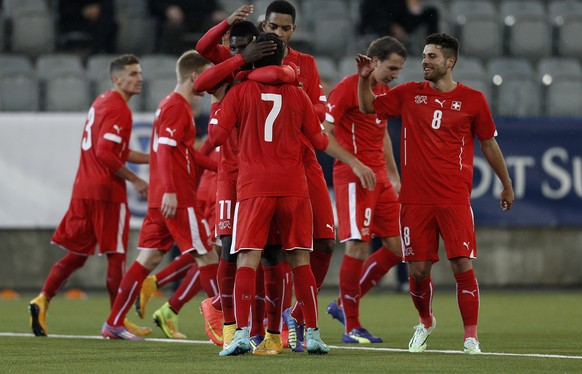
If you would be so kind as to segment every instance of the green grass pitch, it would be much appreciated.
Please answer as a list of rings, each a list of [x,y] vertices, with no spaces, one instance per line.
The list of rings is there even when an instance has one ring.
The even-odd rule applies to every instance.
[[[188,342],[164,341],[162,332],[148,319],[140,322],[132,310],[128,315],[134,321],[150,326],[155,330],[149,337],[161,340],[139,342],[113,341],[95,338],[108,314],[109,300],[105,294],[90,294],[86,300],[67,300],[59,295],[51,303],[47,319],[49,338],[35,338],[29,331],[27,305],[33,295],[28,294],[15,301],[0,300],[0,372],[22,373],[39,372],[83,372],[134,373],[205,372],[228,373],[250,372],[339,373],[463,372],[468,373],[536,373],[541,372],[564,373],[582,372],[582,326],[579,322],[582,309],[582,293],[573,291],[482,291],[481,298],[479,337],[484,354],[480,356],[466,356],[462,354],[462,325],[453,290],[439,290],[437,285],[432,309],[439,322],[428,343],[428,352],[413,355],[405,350],[418,318],[409,295],[378,290],[366,296],[361,302],[361,321],[370,331],[384,339],[384,343],[371,345],[346,345],[341,343],[342,327],[325,313],[325,307],[335,296],[335,292],[324,292],[320,297],[320,326],[323,340],[333,348],[328,356],[310,356],[285,349],[283,354],[269,357],[248,355],[236,357],[218,357],[219,348],[207,342],[198,308],[201,298],[196,296],[180,313],[180,330],[188,336]],[[164,302],[166,298],[155,298],[148,306],[148,316]]]

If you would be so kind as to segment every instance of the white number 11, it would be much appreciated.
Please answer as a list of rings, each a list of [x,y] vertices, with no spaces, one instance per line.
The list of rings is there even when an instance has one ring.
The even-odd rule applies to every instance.
[[[267,142],[272,142],[273,138],[273,128],[274,122],[280,112],[282,101],[281,95],[275,94],[263,93],[260,98],[264,101],[273,101],[273,106],[267,117],[265,121],[264,136],[264,140]]]

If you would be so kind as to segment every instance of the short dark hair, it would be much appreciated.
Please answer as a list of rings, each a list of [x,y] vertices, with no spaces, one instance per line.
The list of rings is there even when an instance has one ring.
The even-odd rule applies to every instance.
[[[119,72],[123,71],[127,65],[132,65],[140,63],[139,59],[136,55],[130,54],[125,54],[116,58],[110,62],[109,69],[109,73],[110,77]]]
[[[265,15],[265,19],[268,20],[270,13],[277,13],[290,15],[292,18],[292,23],[295,24],[296,18],[296,12],[295,8],[292,4],[287,1],[283,0],[275,0],[268,5]]]
[[[390,36],[386,36],[375,40],[369,45],[367,52],[367,56],[371,58],[376,57],[381,61],[383,61],[387,59],[394,53],[400,56],[404,59],[408,58],[407,57],[407,51],[403,44],[395,38]]]
[[[460,44],[458,40],[452,36],[444,33],[435,33],[430,35],[425,38],[425,45],[432,44],[440,46],[444,57],[447,58],[454,56],[457,60],[459,55]]]
[[[252,22],[245,20],[243,20],[234,24],[231,28],[230,33],[230,37],[248,37],[252,39],[253,36],[258,37],[260,33],[256,25]]]
[[[254,63],[255,68],[273,65],[281,65],[282,61],[284,57],[285,49],[285,44],[281,38],[277,34],[271,33],[262,33],[256,40],[257,42],[266,41],[272,41],[276,43],[277,49],[273,55],[269,55],[265,56],[259,60]]]

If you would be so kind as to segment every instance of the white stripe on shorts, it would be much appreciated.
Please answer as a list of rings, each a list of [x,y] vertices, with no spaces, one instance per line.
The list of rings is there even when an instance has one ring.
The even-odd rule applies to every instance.
[[[196,249],[198,253],[202,255],[207,253],[207,249],[201,239],[199,230],[198,221],[193,207],[188,207],[187,209],[189,222],[190,232],[192,240],[192,246]]]
[[[350,239],[362,239],[361,234],[358,227],[356,219],[356,212],[357,214],[356,205],[356,183],[348,183],[348,191],[349,211],[350,233]]]
[[[120,206],[117,237],[116,250],[117,253],[125,253],[125,249],[123,239],[123,235],[125,227],[126,216],[127,212],[127,208],[125,204],[121,202]]]

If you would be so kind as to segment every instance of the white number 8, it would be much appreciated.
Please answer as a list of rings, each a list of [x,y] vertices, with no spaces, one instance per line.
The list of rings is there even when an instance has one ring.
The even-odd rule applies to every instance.
[[[410,230],[408,226],[407,226],[403,228],[402,237],[402,239],[405,245],[408,246],[410,245]]]
[[[439,129],[441,125],[442,115],[442,111],[440,110],[435,110],[433,114],[433,117],[431,125],[433,129]]]

